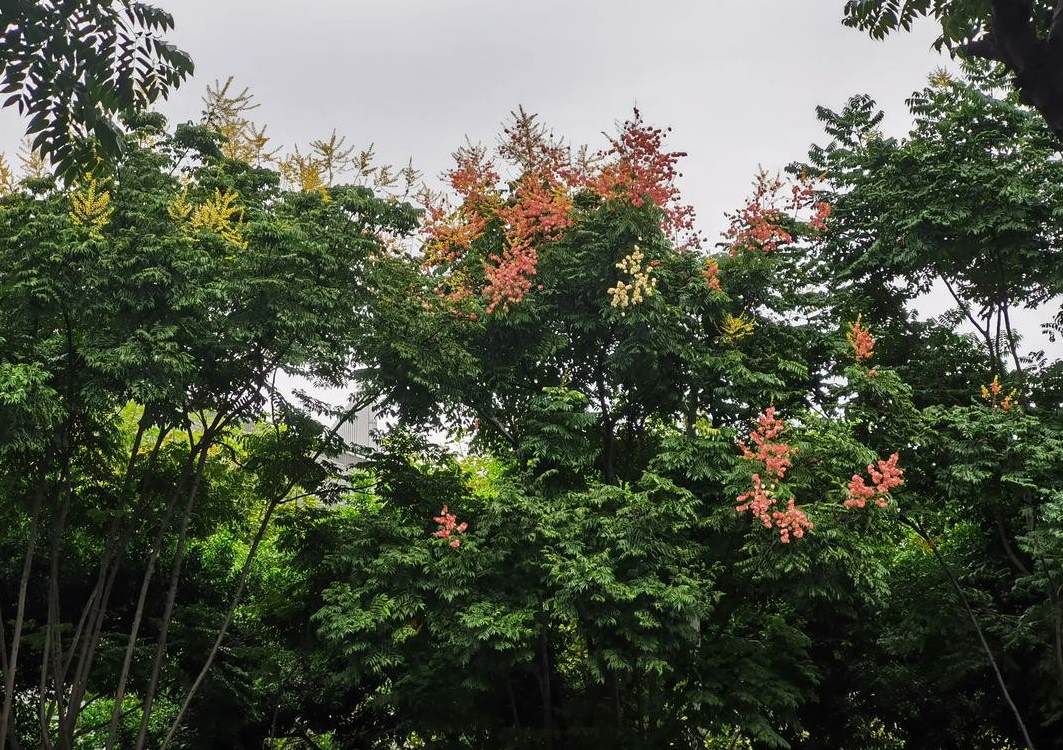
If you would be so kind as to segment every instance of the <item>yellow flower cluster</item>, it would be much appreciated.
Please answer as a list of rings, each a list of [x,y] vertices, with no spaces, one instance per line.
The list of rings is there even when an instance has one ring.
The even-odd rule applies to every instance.
[[[751,335],[754,330],[754,325],[753,321],[746,319],[744,315],[734,316],[727,313],[720,326],[720,330],[723,340],[730,344],[734,344]]]
[[[0,195],[6,195],[14,190],[15,183],[13,171],[2,153],[0,153]]]
[[[243,208],[238,205],[239,195],[234,191],[222,193],[219,189],[215,189],[214,195],[204,203],[196,205],[188,201],[187,188],[173,199],[168,206],[168,212],[171,218],[191,232],[206,230],[216,233],[228,243],[240,249],[246,249],[249,245],[242,232]]]
[[[648,266],[643,266],[644,253],[636,246],[632,252],[616,263],[616,268],[629,277],[629,281],[618,280],[615,286],[607,290],[611,297],[611,306],[623,310],[639,304],[653,295],[657,286],[657,281],[652,275],[652,268]]]
[[[70,200],[71,206],[70,215],[73,222],[88,229],[90,236],[97,238],[101,238],[103,229],[109,223],[114,211],[111,201],[111,193],[89,173],[83,176],[80,186],[71,193]]]
[[[324,176],[326,166],[324,162],[311,156],[303,156],[297,149],[295,153],[283,161],[280,166],[281,173],[284,178],[304,192],[317,192],[321,195],[324,202],[328,203],[331,199]]]

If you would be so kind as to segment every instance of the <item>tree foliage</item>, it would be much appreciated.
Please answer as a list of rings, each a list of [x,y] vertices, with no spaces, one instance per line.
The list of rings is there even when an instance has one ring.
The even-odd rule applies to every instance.
[[[918,19],[928,17],[938,22],[941,32],[934,46],[957,51],[967,59],[992,61],[1004,65],[1012,75],[1016,89],[1025,101],[1039,111],[1057,137],[1063,136],[1063,54],[1060,43],[1063,32],[1063,6],[1055,0],[847,0],[844,9],[844,23],[866,32],[873,38],[880,39],[895,31],[911,29]]]
[[[1059,748],[1063,718],[1063,434],[1058,360],[1025,346],[1015,309],[1043,309],[1059,300],[1059,163],[1049,128],[987,69],[958,79],[938,74],[909,100],[914,124],[904,137],[885,138],[874,101],[855,96],[842,111],[819,110],[826,140],[780,176],[761,171],[718,244],[709,248],[678,188],[682,153],[637,111],[597,149],[572,147],[520,108],[492,147],[466,144],[437,192],[423,190],[409,206],[415,172],[377,167],[334,135],[284,155],[252,119],[253,99],[227,82],[210,87],[202,123],[168,128],[156,114],[128,118],[123,154],[110,174],[85,174],[66,188],[47,175],[26,176],[0,198],[0,646],[7,739],[21,747],[468,748]],[[286,373],[329,387],[357,383],[362,400],[387,413],[387,427],[354,467],[333,466],[337,428],[352,415],[277,386]],[[954,308],[928,320],[915,309],[925,293],[942,293]]]
[[[191,75],[194,67],[190,57],[160,36],[174,27],[172,15],[154,5],[130,0],[9,0],[0,5],[0,27],[4,36],[0,50],[0,91],[4,96],[3,107],[15,106],[28,120],[26,132],[32,139],[32,148],[51,160],[64,178],[71,179],[102,157],[116,157],[124,142],[116,118],[145,110]]]

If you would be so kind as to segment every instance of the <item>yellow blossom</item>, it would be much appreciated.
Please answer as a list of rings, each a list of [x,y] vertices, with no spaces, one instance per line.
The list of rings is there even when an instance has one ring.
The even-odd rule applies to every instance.
[[[0,195],[8,194],[14,190],[14,175],[4,155],[0,152]]]
[[[90,235],[97,238],[101,237],[103,228],[109,223],[114,211],[111,201],[111,193],[99,183],[91,174],[85,174],[82,179],[80,186],[71,193],[70,200],[71,206],[70,215],[73,222],[88,229]]]
[[[746,319],[744,315],[735,316],[727,314],[721,324],[720,329],[723,340],[730,344],[734,344],[751,335],[755,327],[753,321]]]
[[[652,274],[652,267],[643,265],[644,253],[636,246],[633,251],[615,264],[617,269],[629,277],[628,281],[618,280],[615,285],[607,290],[611,297],[611,306],[623,310],[641,303],[653,295],[657,286],[657,281]]]
[[[228,243],[240,249],[246,249],[249,245],[242,233],[243,208],[238,205],[239,195],[234,191],[223,193],[216,188],[213,196],[202,204],[192,206],[188,201],[186,193],[179,194],[168,207],[171,218],[179,222],[185,222],[189,231],[209,230],[217,234]]]
[[[296,149],[295,153],[286,159],[281,165],[281,173],[287,180],[303,192],[317,192],[321,195],[324,202],[329,202],[331,198],[324,178],[322,162],[308,155],[304,156]]]

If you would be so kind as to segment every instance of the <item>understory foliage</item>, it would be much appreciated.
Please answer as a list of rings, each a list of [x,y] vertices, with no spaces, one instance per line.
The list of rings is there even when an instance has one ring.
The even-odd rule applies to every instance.
[[[111,174],[87,174],[67,190],[45,176],[14,182],[0,202],[0,463],[4,693],[9,737],[22,747],[463,748],[1063,748],[1063,433],[1059,362],[1024,343],[1014,310],[1058,304],[1060,163],[1044,123],[984,70],[956,79],[938,75],[910,100],[915,123],[904,138],[885,138],[874,102],[857,96],[841,112],[819,111],[828,140],[782,174],[758,173],[717,244],[700,235],[679,189],[683,154],[636,110],[599,149],[573,147],[519,108],[494,144],[459,148],[438,192],[425,189],[407,206],[415,176],[372,166],[334,136],[282,155],[248,114],[254,102],[225,83],[211,88],[203,123],[167,130],[155,115],[130,122],[126,155]],[[286,372],[326,386],[356,382],[390,426],[356,466],[341,471],[325,458],[340,446],[318,422],[349,417],[277,386]],[[915,315],[922,294],[944,293],[955,309],[933,320]]]

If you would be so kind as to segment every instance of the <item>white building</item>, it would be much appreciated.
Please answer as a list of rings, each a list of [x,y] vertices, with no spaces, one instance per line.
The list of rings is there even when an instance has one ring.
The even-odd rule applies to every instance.
[[[374,406],[370,405],[359,410],[338,429],[337,435],[344,443],[347,448],[339,455],[330,460],[344,470],[362,461],[366,452],[377,449],[378,445],[375,439],[375,433],[378,428],[378,415]],[[357,394],[353,394],[348,402],[350,404],[357,398]]]

